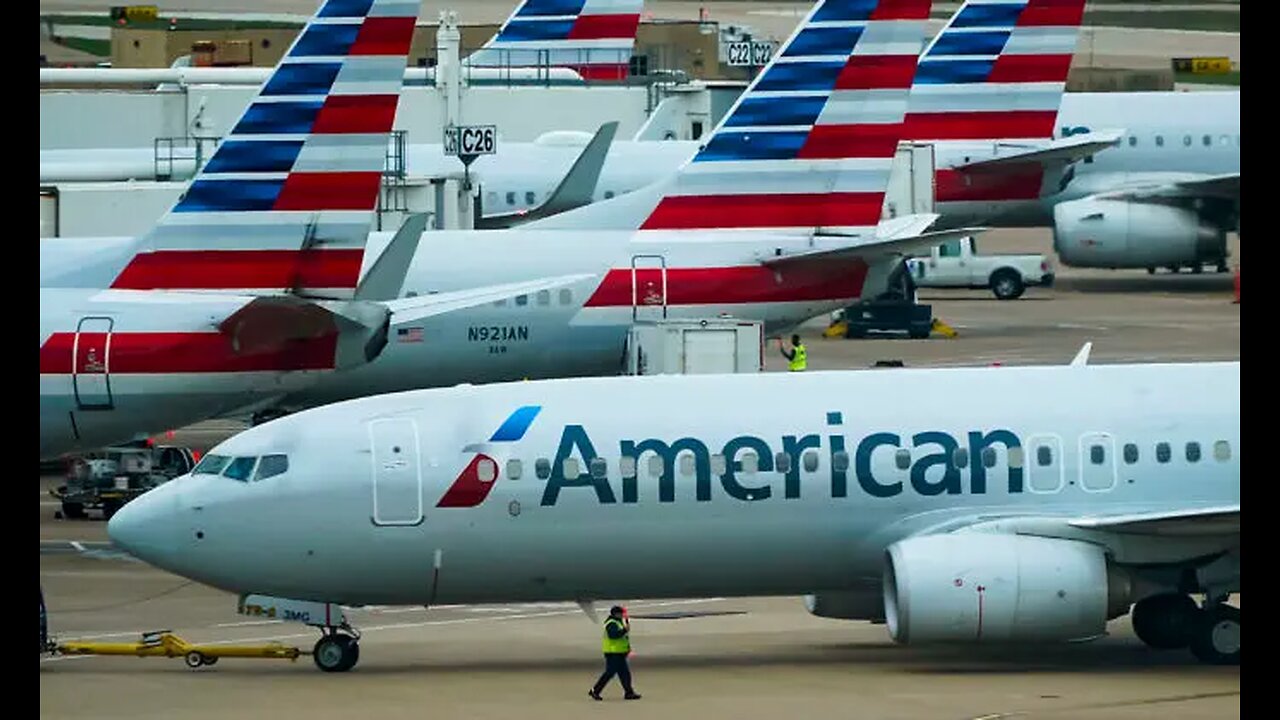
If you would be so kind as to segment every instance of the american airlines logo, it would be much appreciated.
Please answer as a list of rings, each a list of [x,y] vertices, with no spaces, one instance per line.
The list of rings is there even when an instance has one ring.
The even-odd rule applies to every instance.
[[[682,484],[691,483],[695,502],[709,502],[717,495],[748,502],[801,498],[801,475],[822,472],[829,479],[826,492],[833,498],[848,497],[851,491],[884,499],[909,492],[921,496],[984,494],[999,489],[1013,495],[1024,492],[1023,448],[1020,440],[1010,429],[974,430],[959,438],[942,431],[927,431],[906,435],[878,431],[855,439],[837,432],[843,418],[841,412],[828,412],[829,434],[784,435],[774,443],[755,435],[739,435],[726,441],[714,455],[707,443],[695,437],[622,439],[610,465],[598,452],[584,425],[564,426],[539,504],[554,507],[565,491],[592,492],[600,504],[634,504],[641,501],[640,478],[656,479],[656,502],[676,502],[677,474]],[[515,411],[487,443],[467,447],[476,454],[443,497],[437,507],[474,507],[483,502],[499,473],[498,454],[509,455],[541,409],[532,405]]]

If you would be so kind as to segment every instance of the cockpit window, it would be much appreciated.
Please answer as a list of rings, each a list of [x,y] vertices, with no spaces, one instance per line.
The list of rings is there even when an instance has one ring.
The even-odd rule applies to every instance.
[[[219,475],[231,459],[230,457],[209,454],[205,456],[197,465],[192,472],[193,475],[205,474],[214,475]]]
[[[258,465],[254,480],[258,481],[278,475],[282,474],[288,471],[288,455],[276,454],[274,455],[263,455]]]
[[[251,457],[237,457],[229,464],[223,474],[226,477],[243,482],[248,480],[257,461],[257,457],[249,456]]]

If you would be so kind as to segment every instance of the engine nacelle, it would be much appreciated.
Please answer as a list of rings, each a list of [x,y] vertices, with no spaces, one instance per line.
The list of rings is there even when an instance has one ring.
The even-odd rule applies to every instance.
[[[893,639],[899,643],[932,642],[1066,640],[1088,638],[1103,634],[1107,620],[1127,609],[1129,587],[1122,577],[1111,578],[1103,548],[1084,542],[1027,536],[977,533],[917,536],[891,545],[886,552],[883,595],[887,625]]]
[[[1119,268],[1173,267],[1202,264],[1215,264],[1225,260],[1227,252],[1225,230],[1207,221],[1193,209],[1163,205],[1098,199],[1091,197],[1057,204],[1054,208],[1054,246],[1063,264],[1076,267]]]
[[[810,613],[819,617],[852,620],[864,620],[881,621],[885,619],[883,593],[879,590],[860,591],[822,592],[805,596],[805,606]]]

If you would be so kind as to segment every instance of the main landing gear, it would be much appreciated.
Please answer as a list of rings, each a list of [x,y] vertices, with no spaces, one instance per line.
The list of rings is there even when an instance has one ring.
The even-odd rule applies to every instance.
[[[1134,606],[1131,616],[1134,633],[1148,646],[1157,649],[1177,649],[1188,648],[1195,657],[1208,664],[1227,665],[1239,665],[1240,651],[1240,609],[1225,603],[1225,597],[1208,597],[1201,607],[1187,595],[1169,593],[1144,598]]]
[[[314,646],[312,655],[315,665],[324,672],[345,672],[355,666],[359,658],[359,633],[349,625],[344,623],[341,627],[321,627],[322,636]]]

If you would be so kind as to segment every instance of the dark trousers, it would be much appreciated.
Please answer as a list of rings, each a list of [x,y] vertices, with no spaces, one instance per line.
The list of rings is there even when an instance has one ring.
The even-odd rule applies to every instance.
[[[605,653],[606,668],[592,689],[598,695],[616,674],[626,693],[630,694],[634,693],[631,683],[631,675],[628,664],[626,653]]]

